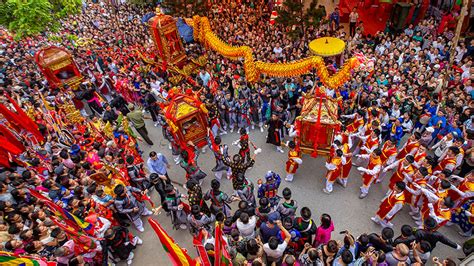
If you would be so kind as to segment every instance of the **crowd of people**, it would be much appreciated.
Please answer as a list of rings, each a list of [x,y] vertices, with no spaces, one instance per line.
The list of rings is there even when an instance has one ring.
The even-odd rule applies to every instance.
[[[2,28],[0,55],[0,89],[24,107],[46,140],[42,143],[34,142],[22,132],[16,132],[28,148],[21,156],[8,158],[8,164],[0,167],[0,248],[16,256],[27,256],[54,261],[62,265],[92,265],[120,261],[133,262],[135,248],[144,242],[126,228],[132,224],[140,232],[144,231],[142,218],[157,211],[154,205],[148,207],[150,193],[158,193],[162,209],[169,215],[175,230],[189,230],[193,236],[204,234],[203,244],[213,262],[215,221],[221,222],[233,265],[421,265],[433,262],[438,265],[456,265],[454,259],[430,258],[438,242],[455,249],[462,247],[437,231],[442,226],[457,226],[462,236],[471,238],[473,226],[474,137],[473,94],[474,67],[472,61],[474,41],[461,40],[451,55],[453,31],[436,17],[428,17],[400,32],[387,31],[366,35],[357,15],[352,15],[351,35],[339,25],[338,10],[328,15],[328,22],[318,27],[309,26],[301,37],[294,39],[283,25],[269,23],[271,3],[247,1],[240,5],[215,4],[208,14],[212,27],[218,36],[230,44],[251,46],[258,61],[285,62],[307,57],[309,41],[322,36],[336,36],[346,41],[348,48],[342,56],[326,59],[328,69],[334,72],[346,60],[359,51],[374,62],[373,70],[355,71],[351,79],[338,89],[324,87],[318,77],[310,74],[299,77],[280,79],[263,76],[256,84],[247,83],[242,61],[228,59],[195,43],[184,44],[190,58],[207,53],[208,63],[194,76],[195,86],[184,81],[177,85],[170,82],[168,72],[160,65],[149,65],[141,56],[156,57],[147,25],[141,22],[143,15],[154,11],[154,7],[138,8],[122,4],[113,9],[100,0],[99,3],[85,3],[81,14],[64,19],[60,33],[47,33],[17,41]],[[370,187],[382,182],[388,172],[392,171],[387,193],[371,221],[381,225],[381,233],[370,233],[354,236],[349,229],[342,232],[344,242],[333,240],[334,227],[330,214],[322,214],[318,221],[312,213],[316,206],[298,206],[289,187],[279,188],[299,178],[297,170],[302,164],[298,129],[294,122],[301,113],[303,99],[318,90],[337,101],[341,130],[335,138],[327,163],[324,193],[332,194],[334,182],[346,188],[350,174],[362,177],[361,200],[368,195]],[[200,150],[192,142],[181,145],[173,135],[160,108],[168,99],[172,91],[194,91],[195,97],[203,102],[209,112],[208,146],[216,160],[213,176],[201,170],[198,165]],[[35,52],[48,45],[65,46],[72,54],[84,77],[78,89],[52,90],[33,60]],[[255,164],[257,152],[253,153],[248,136],[259,130],[263,132],[267,126],[267,142],[283,153],[282,145],[289,148],[284,181],[277,173],[280,169],[268,172],[261,183],[253,184],[244,173]],[[152,119],[170,145],[175,163],[185,170],[187,180],[182,194],[167,170],[176,166],[159,151],[143,154],[139,145],[154,145],[143,119]],[[60,207],[93,227],[79,237],[66,227],[70,222],[56,218],[52,205]],[[408,205],[415,225],[403,225],[400,233],[394,232],[391,221],[404,205]],[[240,134],[238,155],[230,156],[220,136],[235,132]],[[232,181],[233,192],[220,190],[223,175]],[[65,110],[65,105],[73,105],[82,115],[74,120]],[[210,179],[211,189],[203,192],[201,180]],[[13,129],[17,128],[3,116],[1,124]],[[6,106],[13,107],[5,95],[0,100]],[[237,204],[238,208],[232,213],[229,204]]]

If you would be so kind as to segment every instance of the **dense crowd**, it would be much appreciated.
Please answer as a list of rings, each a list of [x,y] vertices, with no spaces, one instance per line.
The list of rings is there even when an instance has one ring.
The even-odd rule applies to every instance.
[[[242,5],[214,5],[208,14],[213,29],[223,40],[234,45],[250,45],[258,61],[287,62],[309,56],[308,41],[323,36],[334,36],[346,40],[348,47],[342,56],[326,59],[327,67],[335,72],[346,59],[360,52],[374,62],[373,72],[368,69],[355,72],[353,78],[338,90],[324,87],[315,75],[281,79],[263,77],[255,84],[246,83],[243,62],[227,59],[194,43],[185,45],[186,52],[193,57],[208,53],[208,63],[194,76],[195,86],[182,81],[177,90],[193,90],[209,111],[209,148],[216,159],[213,178],[198,167],[199,150],[192,142],[182,147],[174,138],[160,108],[174,86],[169,80],[170,73],[160,65],[148,65],[140,55],[156,59],[153,43],[146,25],[141,22],[144,15],[155,10],[121,5],[114,10],[101,2],[85,4],[82,13],[62,20],[63,30],[17,41],[2,28],[0,59],[0,85],[2,92],[16,100],[33,117],[46,141],[40,144],[22,140],[32,148],[16,158],[9,158],[9,166],[0,167],[0,248],[17,256],[41,257],[65,265],[91,265],[122,261],[132,264],[135,247],[143,242],[127,230],[131,223],[140,232],[144,232],[142,216],[152,215],[154,210],[147,208],[150,191],[158,192],[163,210],[168,213],[176,230],[189,230],[193,236],[204,234],[203,244],[212,262],[215,241],[213,231],[215,221],[221,221],[232,262],[236,265],[419,265],[434,263],[438,265],[455,265],[455,260],[431,258],[431,253],[439,242],[454,249],[462,247],[437,231],[443,225],[457,226],[464,237],[472,237],[474,164],[473,64],[474,41],[462,40],[451,55],[453,29],[436,17],[428,17],[400,32],[387,29],[374,35],[366,34],[359,20],[352,35],[340,26],[338,9],[327,15],[328,21],[318,27],[308,27],[302,36],[292,39],[281,24],[269,25],[271,4],[244,1]],[[301,162],[298,133],[293,121],[301,114],[303,98],[314,93],[316,87],[323,89],[328,97],[339,101],[338,115],[343,128],[335,139],[328,161],[324,193],[330,194],[336,181],[345,187],[351,170],[360,172],[363,179],[360,198],[366,197],[371,186],[382,181],[388,171],[393,169],[387,194],[372,220],[382,226],[381,233],[369,233],[355,236],[348,230],[342,232],[343,242],[333,240],[334,227],[330,214],[323,214],[317,220],[311,210],[315,206],[298,206],[289,188],[278,190],[284,181],[276,172],[269,171],[261,184],[254,185],[244,174],[256,162],[247,136],[256,130],[268,130],[267,142],[283,153],[282,145],[289,148],[285,182],[292,181]],[[72,53],[85,79],[76,91],[51,89],[33,61],[34,52],[48,45],[64,46]],[[166,170],[175,166],[160,151],[142,154],[139,143],[152,145],[144,119],[152,119],[170,143],[175,163],[186,171],[185,193],[181,194]],[[92,226],[86,241],[73,235],[35,191]],[[393,231],[391,220],[407,204],[417,226],[403,225],[400,233]],[[235,132],[240,134],[238,154],[230,157],[220,135]],[[83,116],[73,122],[62,107],[70,102]],[[229,193],[219,189],[222,176],[232,179],[233,192]],[[203,178],[212,179],[210,191],[202,191],[200,184]],[[59,126],[70,133],[70,141],[58,130]],[[7,98],[3,95],[0,101],[10,108]],[[12,126],[2,116],[1,125]],[[229,203],[239,207],[231,213]]]

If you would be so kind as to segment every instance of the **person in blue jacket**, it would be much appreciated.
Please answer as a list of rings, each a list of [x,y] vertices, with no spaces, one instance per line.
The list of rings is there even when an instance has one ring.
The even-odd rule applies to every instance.
[[[389,133],[389,138],[393,138],[396,139],[397,143],[397,147],[399,143],[404,134],[403,129],[403,128],[401,125],[401,120],[399,120],[404,118],[398,118],[400,119],[396,119],[392,122],[387,125],[387,129]]]
[[[446,127],[442,130],[440,131],[440,135],[444,136],[450,133],[455,132],[458,134],[456,135],[462,137],[463,133],[461,128],[459,127],[463,124],[459,121],[455,121],[451,123],[448,123]]]
[[[430,145],[435,143],[439,140],[437,137],[437,136],[440,132],[442,130],[446,127],[446,118],[444,112],[444,110],[440,109],[439,109],[436,115],[432,116],[429,121],[428,124],[429,127],[433,127],[434,128],[434,132],[432,134],[432,140],[430,143]]]
[[[426,103],[424,108],[425,112],[431,116],[433,116],[435,115],[438,108],[438,106],[436,100],[432,100],[427,103]]]
[[[340,22],[340,16],[339,9],[337,6],[332,14],[331,12],[329,19],[330,21],[330,26],[332,30],[338,30]],[[333,29],[333,22],[335,27]]]

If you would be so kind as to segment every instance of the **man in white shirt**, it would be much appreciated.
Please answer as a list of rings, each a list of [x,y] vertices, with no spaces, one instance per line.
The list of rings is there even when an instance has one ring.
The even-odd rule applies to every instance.
[[[447,149],[452,146],[454,142],[453,139],[458,136],[456,132],[451,132],[453,133],[448,134],[442,138],[439,142],[432,146],[431,150],[434,150],[434,153],[437,158],[440,158]]]
[[[161,88],[162,81],[159,80],[152,76],[150,84],[151,90],[153,94],[160,102],[167,98],[168,95],[166,91]]]
[[[282,57],[282,53],[283,49],[281,48],[279,43],[277,43],[273,50],[273,51],[276,55],[278,58]]]
[[[239,230],[241,236],[248,239],[251,238],[255,238],[256,217],[255,215],[249,217],[248,213],[242,212],[239,218],[236,222],[237,229]]]
[[[304,87],[308,87],[308,86],[312,88],[314,83],[313,82],[311,79],[311,76],[307,75],[309,76],[306,76],[306,78],[303,82]]]
[[[460,42],[460,46],[456,47],[456,51],[457,53],[455,57],[455,61],[459,64],[461,62],[464,55],[467,51],[466,47],[465,46],[464,42]]]
[[[407,36],[412,37],[414,33],[413,26],[414,25],[410,24],[409,27],[404,30],[404,32]]]
[[[154,77],[152,76],[150,79],[151,83],[150,81],[150,87],[154,90],[155,90],[159,91],[160,89],[161,82]]]
[[[208,87],[209,82],[211,78],[209,73],[206,70],[202,69],[199,74],[199,78],[202,80],[203,84],[203,86]]]
[[[356,30],[356,26],[359,18],[359,14],[357,13],[357,9],[358,8],[354,7],[352,12],[349,15],[350,24],[349,22],[350,35],[352,38],[355,34]]]
[[[285,237],[283,243],[279,244],[279,240],[274,236],[270,237],[268,243],[264,244],[263,247],[264,251],[267,257],[267,261],[270,265],[272,262],[276,262],[279,261],[282,257],[284,252],[291,238],[291,236],[289,232],[283,227],[281,221],[277,219],[276,224],[283,233],[284,233]]]
[[[386,49],[387,48],[383,45],[385,44],[379,44],[375,49],[375,50],[379,55],[383,54]]]

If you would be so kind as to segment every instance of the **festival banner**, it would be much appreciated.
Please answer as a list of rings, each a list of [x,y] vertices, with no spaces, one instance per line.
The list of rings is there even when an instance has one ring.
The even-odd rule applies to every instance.
[[[37,198],[45,204],[57,216],[68,225],[79,231],[82,230],[88,234],[92,236],[94,235],[94,227],[91,223],[86,222],[81,219],[55,203],[50,199],[44,196],[35,190],[29,189],[29,191],[32,196]]]
[[[75,254],[77,255],[90,252],[97,247],[96,240],[96,239],[86,235],[76,230],[72,227],[68,225],[61,222],[57,217],[53,216],[52,215],[51,220],[68,235],[69,239],[73,239],[75,246]]]
[[[204,230],[200,230],[199,234],[197,236],[193,236],[193,244],[195,247],[197,251],[199,257],[202,263],[202,266],[211,266],[211,263],[209,259],[208,255],[202,242],[204,236],[203,231]]]
[[[216,222],[215,233],[215,259],[214,266],[232,266],[232,261],[229,254],[227,250],[227,244],[224,239],[223,237],[223,233],[222,228],[223,224],[218,222]]]
[[[171,261],[174,266],[196,266],[200,264],[193,260],[187,253],[187,251],[175,243],[174,239],[171,238],[161,226],[158,222],[151,218],[148,218],[148,221],[156,233],[164,249],[168,255]]]
[[[58,264],[55,262],[45,260],[47,259],[42,258],[38,259],[39,258],[33,258],[29,256],[23,256],[14,255],[16,254],[10,252],[0,251],[0,265],[13,266],[13,265],[18,266],[16,265],[27,266],[55,266]]]

